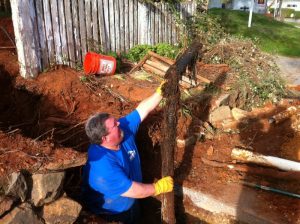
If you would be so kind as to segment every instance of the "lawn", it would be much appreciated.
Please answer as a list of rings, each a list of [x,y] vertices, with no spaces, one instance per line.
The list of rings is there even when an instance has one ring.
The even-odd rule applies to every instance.
[[[252,23],[252,27],[248,29],[248,22],[249,12],[236,11],[223,9],[210,9],[208,13],[212,16],[218,18],[221,25],[225,30],[227,32],[235,36],[240,36],[253,39],[252,40],[257,40],[257,44],[262,50],[272,54],[277,54],[285,56],[300,57],[300,29],[293,25],[277,21],[272,18],[259,14],[253,14]]]

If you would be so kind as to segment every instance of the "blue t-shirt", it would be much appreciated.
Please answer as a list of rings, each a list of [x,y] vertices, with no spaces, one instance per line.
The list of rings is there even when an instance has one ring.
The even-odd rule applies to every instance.
[[[105,213],[114,214],[126,211],[131,208],[135,200],[136,199],[120,196],[124,193],[131,187],[133,181],[142,182],[142,175],[139,156],[135,141],[135,136],[141,121],[139,113],[135,110],[126,116],[119,119],[120,127],[124,133],[124,138],[120,145],[120,149],[115,151],[96,144],[90,144],[88,151],[88,159],[86,164],[83,169],[83,199],[90,210],[97,214]]]

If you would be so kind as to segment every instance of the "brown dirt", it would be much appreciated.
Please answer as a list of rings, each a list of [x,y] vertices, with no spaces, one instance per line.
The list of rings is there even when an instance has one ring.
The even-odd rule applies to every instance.
[[[123,79],[119,79],[115,76],[107,77],[93,77],[93,83],[81,81],[82,73],[66,67],[57,67],[50,71],[40,74],[36,80],[25,80],[18,75],[18,68],[17,57],[15,51],[0,50],[0,175],[1,180],[14,171],[25,169],[32,171],[41,169],[54,161],[58,163],[85,155],[88,144],[83,128],[84,121],[92,114],[98,111],[106,111],[117,117],[124,115],[134,108],[143,99],[150,95],[158,85],[158,81],[138,81],[122,73]],[[268,118],[272,115],[284,109],[292,104],[300,104],[295,101],[286,101],[280,105],[271,105],[254,111],[255,118],[248,121],[247,125],[241,123],[237,125],[238,132],[234,133],[217,132],[212,140],[206,139],[184,148],[175,148],[175,181],[177,185],[182,185],[213,194],[218,198],[224,192],[215,190],[228,183],[237,183],[242,179],[269,186],[300,194],[299,181],[283,181],[279,179],[251,174],[247,172],[240,172],[221,167],[215,167],[203,163],[202,158],[231,164],[230,151],[234,146],[243,146],[263,154],[298,160],[300,136],[292,126],[293,120],[289,119],[279,125],[269,125]],[[162,114],[160,108],[149,116],[140,128],[137,139],[140,149],[145,182],[149,182],[160,177],[160,135]],[[209,98],[203,103],[196,104],[192,111],[193,116],[186,116],[180,112],[177,130],[179,139],[186,138],[198,130],[200,117],[205,122],[209,108],[209,102],[213,99]],[[291,223],[299,223],[300,217],[299,202],[295,199],[279,195],[271,196],[260,190],[260,200],[274,200],[274,209],[279,213],[290,218]],[[143,214],[148,223],[156,223],[159,218],[159,201],[154,199],[148,199],[142,204]],[[78,223],[102,223],[95,217],[83,212]],[[210,70],[207,66],[206,77],[216,77],[216,73],[221,71]],[[0,45],[10,46],[9,40],[1,34]],[[198,218],[191,218],[187,217],[181,222],[190,223],[200,222]],[[205,218],[207,214],[203,212],[199,216],[206,220],[217,223],[218,221]],[[190,202],[185,202],[187,212],[191,211],[193,207]],[[178,198],[178,209],[182,209],[182,199]],[[0,20],[0,25],[11,23],[6,20]],[[267,211],[273,208],[268,208],[261,205],[261,209]],[[207,149],[214,149],[208,154]],[[120,96],[127,101],[122,102]],[[252,169],[251,165],[245,168]],[[293,150],[288,146],[293,145]]]

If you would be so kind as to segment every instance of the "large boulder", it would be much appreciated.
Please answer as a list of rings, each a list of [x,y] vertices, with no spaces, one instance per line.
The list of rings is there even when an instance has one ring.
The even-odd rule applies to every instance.
[[[10,195],[17,198],[20,198],[23,203],[26,199],[28,191],[28,188],[26,180],[24,176],[21,172],[14,172],[9,176],[7,184],[5,187],[5,193],[6,195]]]
[[[44,205],[43,212],[43,217],[46,223],[47,224],[55,224],[59,223],[70,224],[74,223],[78,217],[82,207],[80,204],[73,200],[67,197],[62,197],[57,200],[49,204]]]
[[[14,208],[13,210],[1,219],[0,218],[0,223],[7,224],[43,224],[44,222],[36,215],[32,209],[31,205],[28,203],[24,203],[19,206]]]
[[[52,172],[54,173],[40,174],[36,174],[32,175],[32,180],[33,184],[31,194],[31,199],[32,203],[36,206],[41,206],[45,204],[45,203],[49,203],[53,201],[63,194],[62,193],[63,181],[65,176],[65,172]]]

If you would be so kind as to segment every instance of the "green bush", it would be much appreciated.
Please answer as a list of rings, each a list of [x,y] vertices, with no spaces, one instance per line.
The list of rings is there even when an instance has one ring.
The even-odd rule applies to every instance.
[[[272,14],[274,14],[274,8],[269,8],[269,12]]]
[[[282,8],[281,11],[281,16],[284,18],[290,18],[292,13],[294,14],[295,12],[295,10],[293,9]]]
[[[168,57],[174,59],[175,59],[179,51],[179,47],[174,46],[166,43],[159,43],[153,46],[151,45],[137,45],[130,49],[126,56],[130,61],[137,62],[143,58],[148,52],[148,51],[152,51],[162,56]]]
[[[300,11],[296,11],[292,14],[294,14],[294,18],[296,19],[300,19]]]

